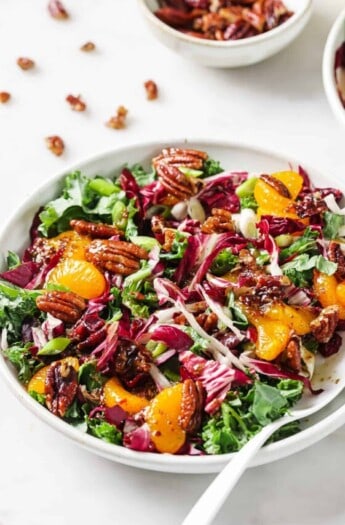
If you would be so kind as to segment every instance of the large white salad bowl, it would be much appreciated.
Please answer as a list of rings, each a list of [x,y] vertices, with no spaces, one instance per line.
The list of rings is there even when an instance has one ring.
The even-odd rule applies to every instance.
[[[234,170],[247,170],[255,173],[282,171],[299,164],[290,158],[249,146],[212,140],[173,140],[133,145],[102,154],[82,162],[54,176],[29,196],[3,228],[0,237],[2,268],[4,267],[4,257],[9,249],[21,253],[30,240],[28,234],[32,219],[38,208],[57,195],[63,178],[66,173],[78,169],[88,176],[101,175],[113,176],[125,164],[142,163],[147,166],[150,160],[154,156],[164,147],[170,145],[191,147],[207,151],[211,157],[221,161],[223,168]],[[56,417],[30,397],[18,380],[14,369],[0,353],[0,374],[14,395],[35,415],[65,436],[89,451],[114,461],[141,468],[174,473],[204,473],[217,472],[225,466],[231,455],[207,456],[183,456],[137,452],[118,446],[106,443],[92,436],[85,434]],[[259,452],[251,466],[271,462],[297,452],[325,437],[345,423],[345,391],[329,405],[321,411],[302,423],[302,432],[267,446]],[[329,186],[342,187],[337,181],[331,180],[330,174],[322,175],[304,165],[308,171],[314,183],[319,186]],[[337,356],[329,358],[328,367],[331,372],[332,380],[336,380],[337,364]]]

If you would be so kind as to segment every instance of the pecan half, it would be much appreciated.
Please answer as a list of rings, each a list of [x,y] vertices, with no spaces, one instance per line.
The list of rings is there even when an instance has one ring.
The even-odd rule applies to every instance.
[[[235,231],[234,224],[232,220],[232,216],[230,212],[224,209],[213,208],[211,211],[212,216],[207,218],[203,224],[201,228],[202,233],[210,234],[213,233],[220,233],[231,232]]]
[[[137,271],[140,267],[140,260],[143,259],[148,260],[148,253],[142,248],[129,242],[108,240],[93,240],[86,250],[86,259],[102,269],[123,275],[129,275]]]
[[[262,174],[260,178],[267,184],[273,188],[282,196],[286,198],[291,198],[291,195],[288,189],[283,182],[282,182],[274,177],[271,176],[266,174]]]
[[[172,165],[177,167],[181,166],[188,167],[192,169],[201,169],[203,166],[203,162],[208,158],[208,154],[199,150],[175,148],[171,147],[172,148],[166,148],[162,150],[162,153],[153,159],[153,166],[156,167],[158,163],[164,162],[166,164]]]
[[[340,246],[340,244],[334,241],[329,242],[328,251],[328,257],[330,260],[338,265],[337,270],[335,274],[336,278],[340,280],[344,280],[345,278],[345,256]]]
[[[152,361],[152,354],[143,346],[137,346],[129,341],[122,340],[116,353],[114,360],[114,369],[116,374],[122,379],[127,382],[130,381],[139,374],[147,374],[149,373]]]
[[[81,51],[88,52],[94,51],[96,48],[95,44],[92,42],[87,42],[81,46],[80,49]]]
[[[288,343],[286,348],[283,354],[283,358],[287,366],[292,370],[297,372],[301,371],[302,367],[301,353],[300,346],[300,340],[297,336],[293,336]]]
[[[0,92],[0,103],[7,103],[10,99],[11,96],[10,93],[6,92]]]
[[[24,57],[21,57],[17,59],[17,64],[21,69],[25,71],[31,69],[35,66],[35,62],[32,59]]]
[[[128,110],[123,106],[119,106],[117,110],[117,111],[116,115],[112,117],[107,121],[106,126],[112,129],[124,129],[126,126],[126,120],[128,112]]]
[[[86,110],[86,103],[82,100],[80,94],[79,96],[75,96],[70,94],[66,97],[66,101],[70,104],[71,109],[78,112],[82,112]]]
[[[72,403],[76,395],[78,388],[77,373],[73,366],[63,360],[51,364],[48,370],[45,382],[46,404],[48,409],[55,415],[63,418],[68,408]]]
[[[114,226],[102,223],[94,223],[83,220],[79,220],[75,219],[70,221],[70,225],[72,229],[81,235],[86,235],[90,236],[94,238],[99,238],[106,239],[116,235],[123,235],[123,231],[119,230]]]
[[[195,382],[190,379],[186,379],[183,384],[181,411],[179,418],[179,423],[182,429],[191,434],[197,432],[200,427],[202,419],[203,399],[204,399],[202,383],[198,381]]]
[[[55,19],[60,20],[64,20],[70,17],[69,16],[69,15],[65,8],[60,0],[50,0],[48,4],[48,10],[51,16]]]
[[[63,140],[58,136],[48,136],[50,137],[46,137],[45,141],[48,148],[51,152],[57,156],[61,156],[64,151],[65,147]]]
[[[50,291],[36,298],[36,304],[38,309],[44,312],[49,313],[55,317],[67,323],[75,323],[81,316],[86,307],[86,303],[83,298],[72,292]]]
[[[188,200],[192,195],[197,194],[198,188],[192,184],[191,178],[189,178],[185,175],[176,167],[172,165],[166,164],[162,161],[156,164],[156,169],[159,181],[169,194],[175,197],[179,200]]]
[[[146,95],[148,100],[154,100],[158,98],[158,88],[156,83],[152,80],[149,80],[145,82],[144,85],[146,91]]]
[[[333,335],[336,329],[339,318],[339,308],[336,304],[323,309],[317,318],[310,323],[311,332],[314,336],[317,341],[321,343],[325,343],[329,342]]]

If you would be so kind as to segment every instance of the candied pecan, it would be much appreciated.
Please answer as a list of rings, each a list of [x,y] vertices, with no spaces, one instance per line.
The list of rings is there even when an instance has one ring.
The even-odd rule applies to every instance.
[[[37,297],[36,302],[38,309],[44,312],[49,313],[55,317],[67,323],[75,323],[81,316],[86,307],[86,303],[83,298],[72,292],[64,292],[55,290],[46,293]]]
[[[80,49],[81,50],[85,52],[90,52],[95,50],[96,48],[95,44],[92,42],[87,42],[81,46]]]
[[[144,85],[146,91],[147,99],[150,100],[154,100],[158,98],[158,88],[156,83],[152,80],[149,80],[145,82]]]
[[[295,209],[297,215],[301,218],[306,218],[323,213],[328,209],[326,204],[323,199],[319,198],[314,194],[306,194],[300,201],[296,202]]]
[[[337,270],[335,274],[336,278],[342,281],[345,279],[345,256],[341,248],[340,244],[334,241],[329,242],[328,251],[328,257],[330,260],[338,265]]]
[[[300,372],[302,368],[301,352],[300,347],[300,340],[297,336],[293,336],[288,343],[286,348],[282,355],[282,359],[291,370],[298,372]]]
[[[321,343],[325,343],[329,342],[333,335],[336,329],[339,318],[339,308],[336,304],[323,309],[317,318],[310,323],[311,332],[314,336],[317,341]]]
[[[31,69],[35,66],[35,62],[32,59],[24,57],[21,57],[17,59],[17,64],[21,69],[26,71],[27,70]]]
[[[168,252],[170,252],[172,248],[173,243],[175,239],[175,231],[167,228],[167,229],[164,230],[164,244],[162,245],[162,249]]]
[[[73,327],[69,335],[77,344],[77,350],[81,352],[88,352],[92,350],[102,342],[106,338],[107,334],[106,324],[104,320],[99,317],[97,313],[90,314],[86,312],[77,322]]]
[[[122,129],[126,127],[126,116],[127,118],[128,110],[123,106],[119,106],[117,110],[117,111],[116,115],[112,117],[107,121],[106,126],[112,129],[118,129],[116,130]]]
[[[161,162],[157,163],[156,167],[158,178],[163,187],[167,190],[167,192],[175,197],[179,200],[184,200],[189,199],[193,195],[197,193],[198,187],[192,183],[192,180],[181,172],[178,168],[172,165],[165,164],[162,160]]]
[[[0,103],[7,103],[10,99],[11,96],[10,93],[6,92],[0,92]]]
[[[291,283],[289,279],[285,276],[272,276],[268,274],[261,274],[250,276],[253,280],[249,282],[249,279],[247,282],[242,279],[242,274],[240,274],[239,279],[241,286],[243,281],[244,288],[244,292],[239,298],[242,303],[250,307],[256,307],[258,308],[272,302],[281,301],[285,296],[285,290]],[[248,289],[245,288],[248,285]]]
[[[198,17],[204,12],[200,10],[193,10],[190,12],[184,12],[181,10],[170,7],[164,7],[158,10],[154,13],[161,21],[175,28],[186,27],[190,26],[194,18]]]
[[[71,228],[81,235],[88,235],[94,238],[100,238],[104,239],[109,238],[116,235],[123,235],[123,231],[119,230],[114,226],[102,223],[94,223],[83,220],[74,219],[70,221]]]
[[[202,420],[202,416],[204,396],[203,387],[200,381],[195,382],[191,379],[186,379],[183,383],[181,410],[179,418],[179,423],[182,429],[188,433],[193,434],[199,430]]]
[[[64,151],[65,147],[63,140],[58,136],[50,136],[45,139],[48,149],[57,156],[61,156]]]
[[[283,182],[282,182],[274,177],[271,176],[266,174],[262,174],[260,178],[267,184],[273,188],[282,196],[286,198],[291,198],[291,195],[288,189]]]
[[[129,341],[123,340],[120,343],[114,359],[114,371],[120,378],[126,381],[129,381],[139,374],[147,374],[149,373],[152,361],[152,354],[143,346],[137,346]]]
[[[82,112],[86,110],[86,103],[83,101],[82,100],[80,95],[76,96],[72,95],[68,95],[66,98],[66,100],[70,105],[71,109],[78,112]]]
[[[217,233],[232,232],[235,230],[233,221],[232,220],[232,216],[230,212],[224,209],[213,208],[211,211],[212,216],[208,217],[201,227],[201,232],[206,234]]]
[[[55,415],[63,418],[68,408],[72,403],[77,393],[78,388],[77,373],[73,366],[63,360],[51,364],[48,370],[45,382],[46,404],[48,409]]]
[[[140,259],[148,260],[148,254],[146,250],[132,243],[122,241],[106,240],[93,240],[86,250],[86,259],[101,268],[116,273],[123,275],[129,275],[140,269]]]
[[[157,164],[162,162],[163,160],[165,164],[173,165],[177,167],[182,166],[188,167],[192,169],[201,169],[203,166],[203,162],[208,158],[208,154],[198,150],[177,148],[171,147],[169,148],[164,148],[161,154],[154,158],[152,162],[154,167],[157,167]]]
[[[51,16],[55,19],[60,20],[64,20],[70,17],[64,6],[60,0],[50,0],[48,4],[48,10]]]
[[[206,313],[202,313],[197,316],[196,319],[199,324],[206,332],[210,332],[214,330],[217,326],[218,318],[216,314],[212,312],[208,314]]]

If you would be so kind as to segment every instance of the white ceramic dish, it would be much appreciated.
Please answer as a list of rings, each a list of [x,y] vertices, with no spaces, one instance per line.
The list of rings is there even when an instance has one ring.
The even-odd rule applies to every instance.
[[[14,215],[4,227],[0,236],[0,242],[3,267],[5,254],[10,250],[21,252],[28,243],[28,231],[33,217],[38,208],[57,194],[60,181],[67,172],[79,169],[88,176],[101,175],[112,175],[125,163],[142,162],[144,165],[164,147],[170,145],[185,145],[207,151],[211,157],[221,161],[226,169],[245,170],[256,172],[272,172],[287,169],[292,159],[277,154],[234,143],[200,140],[187,141],[181,140],[171,140],[163,143],[150,143],[132,146],[112,151],[80,163],[63,172],[58,174],[36,190],[18,209]],[[89,435],[84,434],[53,415],[29,396],[17,379],[15,372],[0,353],[0,373],[16,397],[35,415],[65,436],[92,452],[111,460],[141,468],[160,471],[180,473],[206,473],[220,471],[232,455],[210,456],[177,456],[137,452],[118,446],[106,443]],[[253,465],[260,465],[285,457],[313,444],[338,428],[345,422],[345,391],[326,408],[303,423],[303,429],[300,433],[266,447],[255,458]],[[310,173],[314,182],[321,186],[339,186],[339,182],[330,180],[330,176],[325,177],[304,166]],[[297,162],[292,162],[293,166],[298,166]]]
[[[345,39],[345,8],[337,17],[332,27],[328,37],[324,51],[323,60],[323,78],[324,86],[327,98],[333,112],[337,119],[345,126],[345,109],[343,106],[338,93],[337,88],[334,69],[336,52]]]
[[[260,62],[277,53],[291,43],[302,31],[309,19],[312,11],[312,0],[284,0],[286,6],[295,13],[290,19],[280,26],[266,33],[253,37],[235,41],[220,42],[196,38],[183,34],[160,21],[153,13],[158,7],[158,0],[138,0],[139,7],[151,31],[160,42],[180,55],[206,66],[221,68],[231,68],[245,66]]]

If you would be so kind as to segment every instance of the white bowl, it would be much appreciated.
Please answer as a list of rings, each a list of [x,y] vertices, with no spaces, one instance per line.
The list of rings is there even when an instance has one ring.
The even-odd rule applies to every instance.
[[[345,39],[345,8],[338,16],[335,21],[328,36],[323,56],[323,82],[327,98],[333,112],[337,119],[345,126],[345,108],[344,108],[338,93],[337,88],[334,69],[336,52]]]
[[[193,60],[205,66],[221,68],[231,68],[245,66],[262,61],[277,53],[291,43],[302,31],[309,19],[312,11],[312,0],[284,0],[285,5],[295,14],[280,26],[266,33],[256,36],[239,40],[222,42],[203,39],[186,35],[170,27],[161,21],[153,13],[158,7],[158,0],[138,0],[138,4],[151,31],[162,43],[183,57]]]
[[[34,400],[29,395],[20,383],[13,368],[0,352],[0,373],[16,397],[35,415],[65,436],[92,452],[111,460],[137,467],[153,470],[178,473],[206,473],[219,471],[233,455],[205,456],[182,456],[137,452],[115,445],[106,443],[99,439],[83,433],[52,414]],[[189,141],[176,139],[165,142],[142,144],[123,148],[103,154],[72,166],[68,172],[79,169],[88,176],[101,175],[112,175],[126,163],[132,164],[139,162],[148,166],[150,160],[164,147],[170,145],[191,147],[207,151],[211,157],[221,161],[225,169],[246,170],[254,172],[273,172],[289,169],[292,160],[278,154],[238,144],[208,140],[197,140]],[[299,451],[321,439],[345,423],[345,392],[325,408],[303,423],[303,430],[295,435],[267,446],[258,453],[252,465],[258,465],[274,461]],[[57,195],[61,181],[66,172],[58,174],[36,190],[18,209],[14,215],[4,227],[0,236],[2,267],[4,267],[4,257],[8,250],[21,252],[29,242],[28,232],[32,219],[38,208]],[[314,182],[322,187],[332,184],[337,187],[339,183],[304,166],[310,173]],[[293,161],[292,165],[297,167],[300,163]]]

